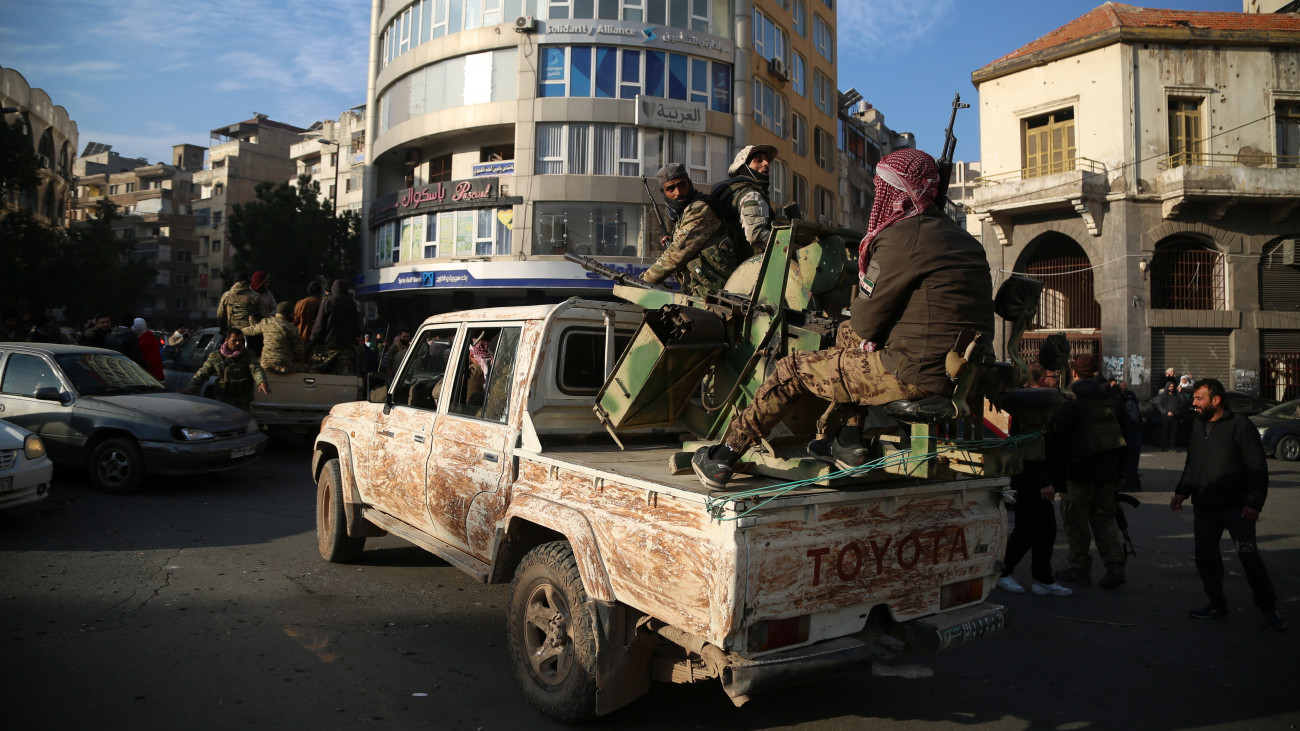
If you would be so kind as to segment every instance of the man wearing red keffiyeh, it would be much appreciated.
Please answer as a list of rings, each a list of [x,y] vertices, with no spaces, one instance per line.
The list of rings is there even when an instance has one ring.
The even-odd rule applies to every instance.
[[[748,407],[735,416],[720,444],[701,448],[692,458],[692,467],[706,487],[725,489],[737,459],[772,430],[801,398],[819,398],[839,405],[844,425],[829,445],[814,441],[809,453],[846,470],[864,464],[867,452],[861,441],[862,407],[935,394],[952,395],[954,385],[945,368],[945,359],[963,332],[993,332],[993,296],[990,269],[982,245],[942,212],[936,204],[939,176],[935,160],[923,152],[906,148],[887,155],[877,167],[875,200],[860,251],[859,287],[849,322],[841,326],[835,349],[795,352],[779,361]]]

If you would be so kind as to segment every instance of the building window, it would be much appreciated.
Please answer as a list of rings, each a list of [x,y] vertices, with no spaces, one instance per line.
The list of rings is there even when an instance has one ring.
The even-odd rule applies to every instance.
[[[791,199],[799,208],[801,215],[806,216],[812,211],[809,205],[809,192],[807,180],[803,177],[797,174],[792,174]]]
[[[425,66],[397,80],[379,98],[379,133],[385,132],[392,127],[421,116],[456,107],[516,99],[517,59],[518,50],[511,48],[451,58]]]
[[[210,248],[210,252],[220,252],[222,249],[221,244],[221,240],[217,239],[211,240]]]
[[[837,117],[837,93],[831,80],[818,70],[814,69],[814,79],[813,83],[814,103],[817,109],[829,116]]]
[[[770,200],[774,207],[782,206],[787,198],[787,181],[789,177],[789,168],[784,161],[779,159],[771,161],[770,176]]]
[[[818,126],[814,133],[814,157],[819,167],[829,172],[834,172],[835,152],[835,140],[831,135]]]
[[[1072,170],[1076,154],[1075,139],[1074,110],[1071,108],[1025,119],[1022,123],[1024,164],[1024,178],[1032,178]]]
[[[656,132],[648,129],[645,134],[653,136],[646,144],[647,149],[657,149],[659,153],[658,160],[663,164],[678,162],[686,163],[692,182],[699,188],[726,178],[726,168],[730,161],[728,139],[720,136],[672,131]],[[657,142],[652,138],[657,134]]]
[[[820,16],[814,14],[813,21],[813,34],[814,46],[819,54],[829,62],[834,63],[835,59],[834,46],[834,34],[829,24],[824,21]]]
[[[1226,310],[1226,257],[1211,246],[1188,240],[1175,240],[1168,243],[1158,244],[1150,263],[1151,305],[1153,309],[1209,310]]]
[[[789,45],[785,31],[767,16],[756,9],[753,12],[753,33],[754,51],[757,56],[766,60],[779,59],[784,63],[787,59]]]
[[[125,191],[123,192],[130,193],[136,191],[136,183],[130,182],[125,184]]]
[[[648,50],[623,49],[610,46],[543,46],[540,66],[538,97],[585,97],[633,99],[639,95],[704,103],[715,112],[731,113],[732,65],[679,54]]]
[[[807,37],[807,12],[805,0],[793,0],[792,17],[792,22],[795,32],[801,37]]]
[[[218,227],[222,224],[223,216],[223,211],[214,211],[212,214],[212,227],[214,228]]]
[[[834,194],[830,191],[820,186],[816,186],[817,210],[817,217],[820,222],[824,224],[834,224],[835,206],[835,201]]]
[[[1277,131],[1277,166],[1283,168],[1292,168],[1300,166],[1300,102],[1291,101],[1277,103],[1275,107]]]
[[[451,180],[452,170],[452,156],[450,154],[432,158],[428,163],[428,178],[427,183],[447,182]]]
[[[535,205],[534,255],[556,255],[572,252],[583,255],[634,257],[644,256],[647,232],[644,224],[645,206],[630,204],[584,203],[564,201],[560,202],[540,202]]]
[[[1200,164],[1202,128],[1201,98],[1169,98],[1169,113],[1170,167]]]
[[[119,194],[121,186],[118,184],[113,184],[109,186],[109,195],[115,195]]]
[[[853,124],[840,119],[840,149],[844,150],[850,160],[860,164],[866,164],[866,139],[864,133]]]
[[[793,152],[798,155],[806,157],[808,153],[808,124],[807,120],[797,113],[793,113],[791,117],[791,135]]]
[[[488,146],[480,148],[480,162],[483,163],[514,160],[514,143],[507,143],[505,144]]]
[[[756,79],[754,83],[754,116],[757,123],[782,138],[786,138],[786,126],[787,104],[784,95],[765,83]]]
[[[512,250],[512,230],[502,219],[501,213],[513,210],[508,207],[448,211],[412,216],[402,219],[399,227],[393,229],[398,241],[391,245],[386,240],[390,234],[382,229],[376,230],[376,241],[383,231],[384,243],[376,246],[376,266],[382,266],[388,263],[382,259],[384,252],[391,252],[393,262],[411,262],[430,259],[477,258],[510,254]]]
[[[640,146],[640,131],[638,127],[580,123],[538,123],[537,128],[536,174],[607,175],[641,176]]]
[[[791,59],[790,73],[793,92],[801,96],[806,96],[807,92],[806,87],[806,63],[802,55],[797,52],[792,52]]]

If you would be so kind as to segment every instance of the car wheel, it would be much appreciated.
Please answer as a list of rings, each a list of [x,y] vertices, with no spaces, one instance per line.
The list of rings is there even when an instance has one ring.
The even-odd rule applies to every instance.
[[[93,485],[102,492],[113,494],[129,493],[139,489],[143,483],[145,475],[143,458],[138,447],[132,439],[125,437],[112,437],[98,444],[92,452],[88,464],[90,477]]]
[[[318,549],[322,558],[333,563],[347,563],[357,560],[363,553],[366,537],[352,537],[347,535],[347,530],[339,461],[331,458],[324,466],[318,481],[317,502],[317,525]]]
[[[1295,461],[1300,460],[1300,440],[1295,436],[1285,436],[1278,443],[1275,452],[1280,459],[1287,461]]]
[[[536,547],[523,558],[513,579],[508,616],[508,640],[516,678],[526,699],[543,713],[566,723],[588,720],[595,717],[596,679],[596,651],[593,615],[572,550],[567,542],[557,541]]]

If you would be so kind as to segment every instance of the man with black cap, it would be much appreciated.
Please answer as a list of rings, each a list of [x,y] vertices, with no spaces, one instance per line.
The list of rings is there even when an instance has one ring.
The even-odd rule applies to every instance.
[[[1068,566],[1056,572],[1056,579],[1090,586],[1092,558],[1089,548],[1094,541],[1106,571],[1099,583],[1102,588],[1116,588],[1126,582],[1126,557],[1116,521],[1118,487],[1123,483],[1128,450],[1140,448],[1139,444],[1129,444],[1125,437],[1129,430],[1128,417],[1115,395],[1099,377],[1097,355],[1083,354],[1075,357],[1071,365],[1075,380],[1069,387],[1077,399],[1059,409],[1052,421],[1053,439],[1047,442],[1047,460],[1053,469],[1053,486],[1061,498],[1062,526],[1068,542]]]
[[[769,198],[771,162],[777,157],[776,147],[769,145],[751,145],[743,148],[737,153],[728,169],[729,178],[715,185],[711,192],[713,198],[729,210],[728,225],[736,227],[732,238],[742,238],[751,245],[753,253],[765,251],[771,236],[773,214]],[[751,252],[744,252],[741,258],[746,258]]]
[[[992,333],[994,312],[991,273],[983,246],[935,205],[939,173],[934,159],[922,151],[906,149],[889,154],[877,165],[876,196],[868,231],[859,247],[860,283],[851,321],[841,324],[835,348],[817,351],[797,351],[778,361],[749,406],[734,416],[720,444],[700,448],[692,458],[692,467],[705,486],[725,490],[739,456],[762,439],[805,399],[820,399],[837,404],[844,424],[832,440],[816,440],[808,447],[813,457],[833,462],[841,469],[853,469],[867,462],[867,450],[862,442],[863,407],[936,394],[951,396],[956,387],[945,365],[959,338],[973,332]]]
[[[714,209],[710,198],[696,190],[683,163],[671,163],[660,168],[656,175],[666,200],[670,219],[676,222],[671,239],[658,259],[641,277],[647,283],[660,283],[669,275],[675,276],[686,294],[701,297],[721,290],[727,279],[739,264],[727,227]]]

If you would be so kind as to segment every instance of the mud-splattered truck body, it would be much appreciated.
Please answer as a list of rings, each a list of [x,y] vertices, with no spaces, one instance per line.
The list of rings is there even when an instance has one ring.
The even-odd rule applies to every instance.
[[[853,487],[814,485],[749,498],[708,491],[691,474],[672,475],[671,456],[681,448],[679,429],[621,435],[622,449],[600,428],[591,407],[613,359],[641,321],[643,311],[633,305],[575,299],[558,305],[483,310],[434,316],[423,323],[394,381],[364,402],[337,405],[323,422],[312,464],[318,487],[318,531],[322,556],[338,562],[357,559],[367,537],[391,533],[434,553],[484,582],[513,582],[508,627],[516,674],[529,701],[557,719],[577,720],[616,709],[647,692],[651,680],[690,682],[717,677],[737,705],[764,689],[860,669],[886,674],[924,675],[926,668],[893,664],[897,657],[951,647],[1005,626],[1004,609],[984,601],[998,574],[1006,542],[1005,477],[931,481],[895,478]],[[735,483],[745,493],[777,481],[757,477]]]

